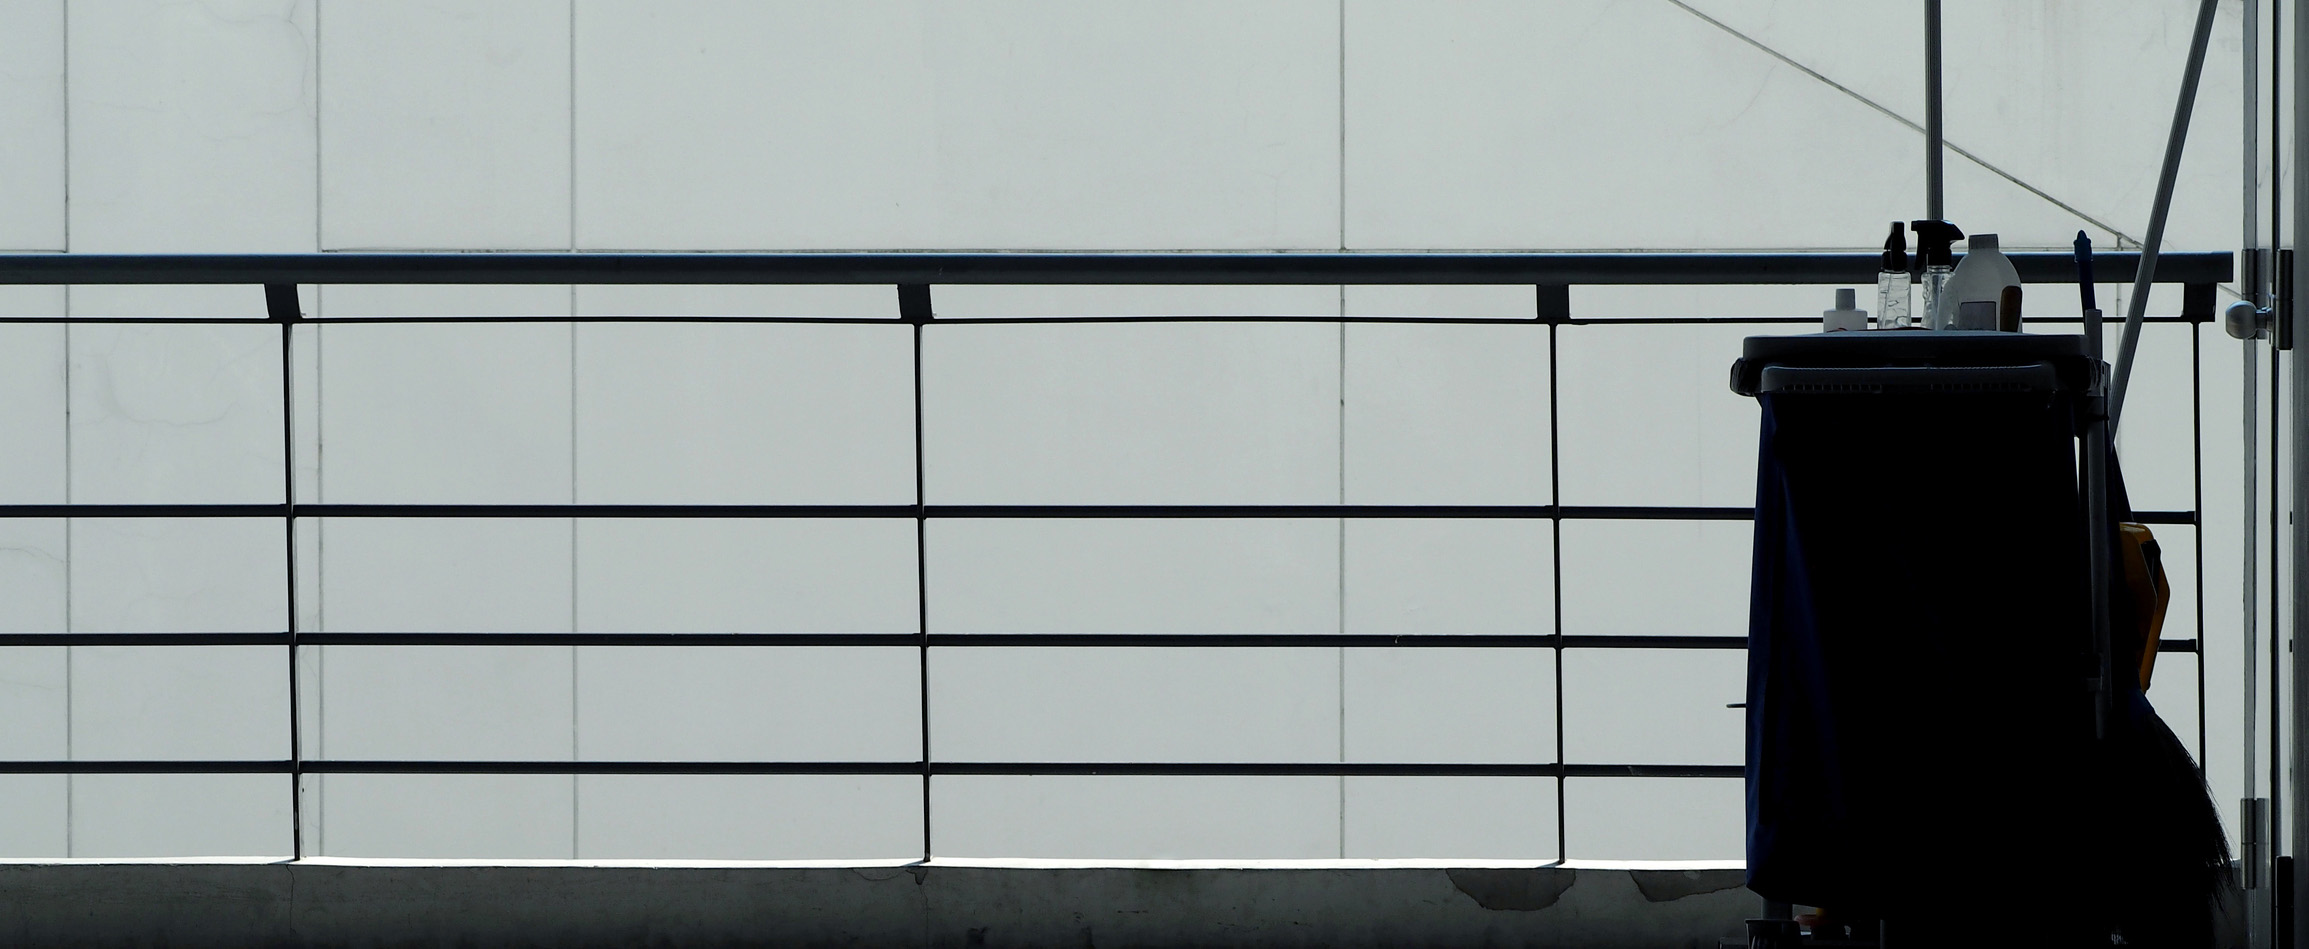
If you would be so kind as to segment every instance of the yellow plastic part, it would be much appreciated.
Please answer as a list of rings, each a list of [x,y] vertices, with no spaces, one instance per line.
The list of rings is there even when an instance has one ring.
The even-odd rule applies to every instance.
[[[2145,691],[2150,687],[2163,623],[2172,594],[2153,533],[2146,525],[2122,522],[2119,526],[2119,563],[2125,595],[2132,597],[2135,616],[2145,628],[2135,630],[2142,645],[2138,675],[2140,687]]]

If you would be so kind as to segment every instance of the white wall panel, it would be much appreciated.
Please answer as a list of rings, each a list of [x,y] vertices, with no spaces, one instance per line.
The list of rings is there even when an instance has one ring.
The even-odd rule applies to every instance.
[[[791,316],[895,319],[898,315],[896,290],[893,285],[618,285],[581,285],[575,288],[576,312],[580,315],[607,316]]]
[[[577,627],[588,632],[916,632],[919,626],[915,525],[911,519],[712,519],[601,518],[577,524]]]
[[[71,783],[71,839],[73,856],[105,858],[290,855],[292,848],[290,778],[282,774],[86,774],[74,776]]]
[[[1740,764],[1744,759],[1745,712],[1736,707],[1746,700],[1746,654],[1738,649],[1565,649],[1563,656],[1563,707],[1564,757],[1568,762],[1586,764]]]
[[[1745,856],[1744,783],[1737,778],[1573,778],[1564,782],[1565,854],[1571,860],[1743,860]]]
[[[430,775],[336,774],[321,776],[327,802],[322,831],[313,845],[321,855],[346,857],[433,858],[568,859],[574,856],[573,777],[565,775]]]
[[[1335,326],[1303,324],[1119,324],[1113,325],[928,327],[923,337],[924,462],[930,503],[1336,503],[1339,496],[1339,333]]]
[[[1372,519],[1346,519],[1343,551],[1345,632],[1359,634],[1544,634],[1554,632],[1551,522],[1543,519]]]
[[[1747,631],[1753,529],[1748,521],[1568,520],[1562,524],[1563,633],[1574,635],[1703,635],[1744,636]]]
[[[71,250],[82,252],[294,252],[315,250],[314,8],[311,0],[231,0],[194,4],[149,0],[79,1],[68,5],[68,58]]]
[[[446,518],[442,519],[342,518],[323,521],[322,568],[323,628],[332,631],[480,631],[531,632],[571,630],[573,618],[571,526],[567,519]]]
[[[1337,858],[1340,845],[1339,779],[1330,777],[958,776],[938,779],[932,786],[933,852],[953,857],[1018,857],[1068,859],[1211,859],[1234,858],[1305,859]]]
[[[1086,6],[1060,2],[1020,2],[993,7],[909,2],[660,4],[590,0],[577,6],[576,120],[579,243],[592,248],[856,248],[860,247],[1257,248],[1336,246],[1338,209],[1338,53],[1335,3],[1301,0],[1246,6],[1215,2]],[[667,148],[667,142],[709,141],[715,148]]]
[[[1550,499],[1548,333],[1543,326],[1426,326],[1403,324],[1350,324],[1344,329],[1344,461],[1347,504],[1546,504]]]
[[[1461,859],[1543,861],[1557,858],[1557,783],[1553,778],[1435,777],[1352,777],[1344,779],[1344,857],[1368,859]]]
[[[1754,401],[1731,392],[1726,380],[1731,363],[1738,358],[1743,337],[1779,327],[1590,325],[1564,328],[1559,332],[1557,362],[1561,503],[1576,505],[1753,505],[1758,411]]]
[[[933,307],[938,320],[1102,316],[1330,316],[1340,312],[1341,287],[1329,285],[1197,285],[1123,284],[1097,285],[1036,285],[965,284],[933,286]]]
[[[60,774],[0,774],[0,858],[51,858],[67,856],[68,777]]]
[[[268,518],[164,518],[106,519],[84,518],[71,522],[70,620],[73,632],[274,632],[286,629],[284,522]]]
[[[278,327],[194,325],[114,326],[79,325],[72,329],[70,354],[72,499],[84,503],[276,503],[283,499],[283,426],[281,341]]]
[[[0,647],[0,720],[9,724],[0,734],[0,758],[35,760],[61,760],[68,757],[67,707],[69,664],[66,647],[44,647]]]
[[[67,632],[68,611],[67,562],[69,544],[65,519],[0,519],[0,632]]]
[[[1556,760],[1554,649],[1396,647],[1344,649],[1344,757],[1349,762],[1462,763],[1544,763]]]
[[[1334,632],[1339,628],[1338,521],[1315,519],[948,519],[931,521],[927,529],[928,619],[933,632]]]
[[[578,650],[577,697],[578,758],[586,760],[637,761],[721,760],[890,761],[920,760],[920,654],[909,648],[786,647],[582,647]]]
[[[288,685],[285,649],[265,646],[73,646],[70,668],[72,757],[77,760],[136,759],[278,760],[289,756]]]
[[[64,0],[12,0],[0,4],[0,64],[0,119],[0,127],[10,130],[0,141],[0,205],[10,212],[0,216],[0,250],[64,250],[66,206],[64,75],[65,71]]]
[[[337,646],[320,646],[320,677],[321,725],[318,755],[347,759],[462,760],[570,760],[574,750],[572,649],[565,647],[479,646]]]
[[[588,775],[579,777],[578,856],[582,859],[870,860],[880,858],[918,858],[921,853],[922,781],[910,775]]]
[[[318,59],[325,114],[321,127],[322,245],[330,249],[425,248],[528,249],[570,247],[570,5],[564,0],[493,0],[489,3],[440,5],[358,0],[328,4],[319,22],[325,53]]]
[[[572,446],[569,324],[512,323],[487,325],[372,324],[323,326],[322,475],[326,500],[336,502],[401,503],[567,503],[571,498]]]
[[[0,442],[13,448],[0,454],[0,498],[10,503],[59,503],[65,499],[66,463],[66,329],[60,325],[21,324],[0,326]],[[61,287],[0,287],[0,316],[54,316],[64,313],[64,293]]]
[[[579,500],[585,503],[913,503],[915,499],[912,329],[904,326],[672,324],[586,324],[576,327],[576,451]]]
[[[951,761],[1337,761],[1340,753],[1340,662],[1337,650],[1251,647],[1103,647],[1099,648],[961,647],[933,649],[930,659],[931,751],[935,759]]]

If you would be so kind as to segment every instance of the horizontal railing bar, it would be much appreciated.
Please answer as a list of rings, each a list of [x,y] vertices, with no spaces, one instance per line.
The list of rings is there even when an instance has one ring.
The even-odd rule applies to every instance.
[[[1062,648],[1143,647],[1186,648],[1539,648],[1592,649],[1745,649],[1746,637],[1722,635],[1384,634],[1020,633],[898,633],[384,632],[299,632],[296,642],[309,646],[430,646],[769,647],[946,648],[1040,647]],[[287,632],[159,633],[15,633],[0,633],[0,647],[129,646],[285,646],[291,641]],[[2200,653],[2200,639],[2160,639],[2160,653]],[[1994,642],[1974,643],[1982,650],[1996,649]]]
[[[826,324],[907,327],[913,325],[897,317],[816,317],[761,315],[590,315],[586,316],[508,315],[316,317],[303,320],[304,325],[440,324],[445,325],[516,323],[644,324]],[[1533,318],[1422,316],[1306,315],[1141,315],[1127,316],[964,317],[937,320],[937,325],[1103,324],[1108,323],[1252,323],[1502,325],[1547,325]],[[1820,323],[1819,317],[1785,316],[1666,316],[1617,318],[1573,318],[1556,321],[1567,326],[1732,325],[1787,325]],[[251,316],[157,317],[87,316],[0,316],[0,324],[160,324],[278,326],[277,321]],[[2146,323],[2183,323],[2202,322],[2185,316],[2145,316]],[[2031,324],[2078,324],[2077,317],[2031,318]]]
[[[1229,519],[1531,519],[1752,521],[1753,508],[1725,506],[1381,505],[933,505],[920,508],[910,505],[525,504],[327,503],[273,504],[0,504],[0,518],[280,518],[294,516],[301,518],[683,518],[909,518],[924,516],[935,519],[1143,519],[1176,518]],[[2139,523],[2195,525],[2196,513],[2187,511],[2141,511],[2134,514]]]
[[[363,253],[199,255],[0,254],[0,284],[1052,284],[1204,284],[1209,285],[1380,284],[1738,285],[1871,283],[1880,264],[1878,253],[1152,253],[577,253]],[[2155,280],[2162,283],[2214,284],[2234,278],[2231,253],[2175,253],[2160,254]],[[2008,253],[2025,283],[2074,283],[2074,259],[2066,252]],[[2094,258],[2099,280],[2129,283],[2139,265],[2139,253],[2110,252]]]
[[[1283,777],[1292,776],[1695,777],[1737,778],[1744,772],[1741,765],[1448,763],[1014,762],[930,762],[926,769],[933,776],[1094,776],[1098,775]],[[304,773],[369,774],[591,774],[806,775],[921,775],[925,770],[923,762],[762,762],[336,760],[305,759],[300,766]],[[0,762],[0,773],[124,774],[147,773],[291,773],[291,760],[25,760]]]

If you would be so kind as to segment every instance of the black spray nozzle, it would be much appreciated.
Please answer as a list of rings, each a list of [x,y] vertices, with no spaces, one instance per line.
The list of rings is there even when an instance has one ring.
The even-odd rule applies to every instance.
[[[1940,220],[1916,220],[1910,225],[1917,235],[1918,254],[1926,267],[1953,265],[1951,248],[1955,241],[1964,238],[1963,233],[1952,223]]]
[[[1908,258],[1906,252],[1905,229],[1902,223],[1896,221],[1891,223],[1890,232],[1884,245],[1881,267],[1882,272],[1904,272],[1908,270]]]
[[[2086,310],[2097,309],[2093,271],[2093,246],[2086,232],[2079,229],[2073,245],[2075,254],[2082,307]]]

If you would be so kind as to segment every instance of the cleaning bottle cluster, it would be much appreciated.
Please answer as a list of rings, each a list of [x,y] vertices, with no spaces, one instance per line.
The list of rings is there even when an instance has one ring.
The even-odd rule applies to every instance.
[[[1879,272],[1876,329],[1909,329],[2019,332],[2021,325],[2021,283],[2015,266],[2000,250],[1997,234],[1964,235],[1952,222],[1920,219],[1904,227],[1893,221],[1885,244]],[[1855,291],[1839,289],[1836,308],[1823,312],[1823,330],[1831,332],[1867,329],[1867,312],[1856,308]],[[1917,257],[1921,263],[1921,306],[1911,311],[1910,261],[1905,231],[1915,232]],[[1967,241],[1967,251],[1959,261],[1952,255],[1952,246],[1959,239]]]

